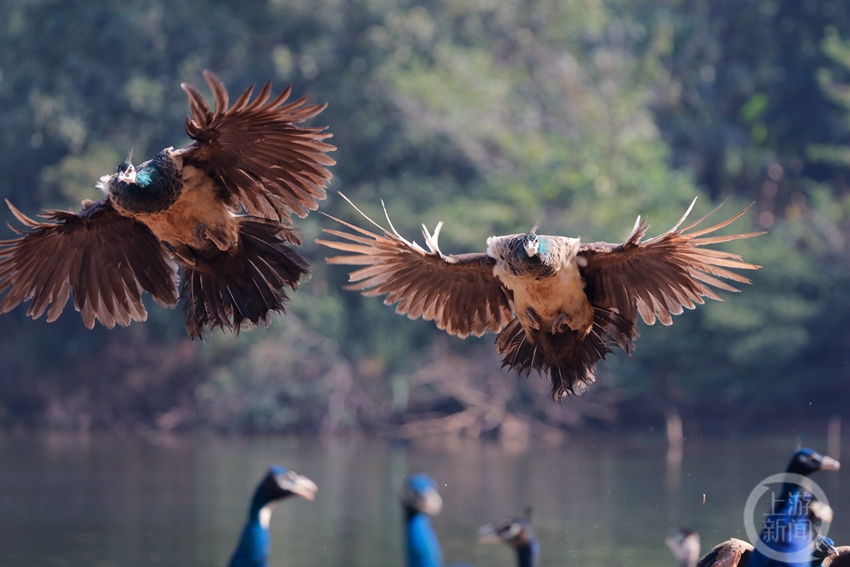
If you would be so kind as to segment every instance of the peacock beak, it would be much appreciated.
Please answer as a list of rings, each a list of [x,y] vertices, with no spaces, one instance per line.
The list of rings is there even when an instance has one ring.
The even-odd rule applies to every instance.
[[[480,527],[476,535],[478,542],[484,544],[498,544],[503,542],[498,536],[496,527],[492,524],[487,524],[487,525]]]
[[[442,508],[442,498],[436,490],[430,489],[422,494],[418,499],[418,507],[422,512],[431,516],[435,516],[439,514]]]
[[[840,469],[840,462],[833,458],[828,456],[824,456],[821,462],[821,467],[820,465],[821,470],[836,471]]]
[[[504,521],[498,521],[482,526],[477,533],[477,539],[479,543],[486,544],[496,544],[509,542],[518,536],[522,530],[522,526],[516,522],[511,523],[507,528],[504,528]]]
[[[278,476],[278,483],[281,488],[311,501],[315,499],[315,495],[318,489],[316,484],[306,477],[297,474],[289,470],[285,475]]]
[[[838,556],[839,552],[834,545],[834,542],[830,539],[823,536],[818,536],[816,543],[816,547],[821,550],[821,552],[827,556]]]
[[[132,164],[124,171],[118,173],[118,178],[119,182],[131,183],[131,184],[136,182],[136,170]]]

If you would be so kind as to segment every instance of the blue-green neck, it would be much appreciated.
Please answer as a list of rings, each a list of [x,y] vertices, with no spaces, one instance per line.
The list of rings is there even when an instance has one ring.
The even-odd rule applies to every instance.
[[[538,236],[538,254],[541,256],[545,256],[549,250],[547,238]]]
[[[760,538],[772,551],[785,554],[786,559],[782,561],[762,555],[758,548],[754,550],[747,567],[810,567],[812,556],[808,549],[814,538],[811,532],[811,525],[807,515],[807,507],[802,490],[798,489],[789,496],[782,509],[766,515],[765,521]]]
[[[110,188],[111,195],[120,206],[134,213],[156,213],[167,209],[178,199],[182,191],[182,179],[179,171],[168,150],[163,150],[153,159],[141,165],[136,173],[135,184],[116,180]]]
[[[520,277],[526,277],[536,279],[544,279],[555,275],[556,271],[552,265],[551,250],[550,242],[544,237],[537,236],[537,253],[530,257],[526,249],[527,235],[520,235],[507,244],[508,251],[507,255],[503,256],[512,273]]]
[[[410,508],[406,508],[407,567],[443,567],[443,557],[441,547],[430,522],[429,516]]]
[[[270,550],[270,536],[267,525],[271,511],[265,507],[270,506],[271,498],[264,484],[261,484],[253,496],[247,521],[236,549],[228,567],[267,567]],[[263,520],[262,515],[267,515]]]

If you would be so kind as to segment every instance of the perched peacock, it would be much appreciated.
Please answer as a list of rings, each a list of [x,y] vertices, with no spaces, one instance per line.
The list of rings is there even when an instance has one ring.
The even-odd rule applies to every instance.
[[[502,543],[511,547],[516,551],[518,567],[537,567],[539,563],[540,547],[538,540],[531,527],[531,509],[528,508],[524,517],[507,517],[482,526],[478,531],[478,541],[482,543]]]
[[[736,538],[732,538],[715,546],[703,557],[699,560],[700,548],[700,539],[698,533],[689,529],[681,529],[666,539],[666,543],[681,567],[746,567],[754,548],[750,543]],[[820,535],[816,539],[811,561],[811,567],[826,566],[830,565],[839,552],[830,538]]]
[[[311,480],[281,466],[276,465],[271,467],[256,489],[249,508],[248,519],[228,567],[267,567],[270,548],[269,524],[273,508],[278,501],[296,494],[308,500],[314,500],[317,487]]]
[[[441,547],[430,521],[430,516],[438,515],[442,508],[442,499],[438,492],[436,483],[431,477],[425,474],[420,473],[411,475],[406,481],[402,490],[401,499],[404,514],[407,567],[443,567],[444,561]]]
[[[832,509],[825,503],[816,501],[803,485],[803,479],[820,470],[838,470],[840,465],[838,461],[810,449],[802,448],[794,454],[785,471],[786,477],[778,495],[772,497],[772,512],[766,515],[759,543],[756,547],[744,541],[734,538],[718,544],[702,558],[698,560],[700,551],[700,536],[692,530],[682,529],[667,538],[666,543],[682,567],[734,567],[738,566],[757,567],[813,567],[828,564],[838,553],[832,540],[820,533],[821,524],[832,522]]]
[[[784,482],[777,497],[773,500],[771,512],[766,515],[759,543],[753,551],[748,562],[748,567],[810,567],[816,544],[821,516],[829,515],[827,522],[831,521],[831,508],[814,500],[812,495],[803,484],[803,479],[820,470],[838,470],[841,464],[834,459],[807,448],[802,448],[795,453],[785,471],[789,476]]]

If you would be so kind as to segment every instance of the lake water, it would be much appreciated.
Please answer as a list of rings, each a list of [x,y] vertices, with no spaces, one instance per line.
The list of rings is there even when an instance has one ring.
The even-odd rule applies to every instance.
[[[448,561],[491,567],[515,565],[514,555],[507,547],[475,544],[474,534],[479,525],[533,506],[534,526],[542,545],[541,567],[578,565],[658,566],[675,565],[663,539],[677,528],[688,525],[701,533],[704,550],[730,537],[745,538],[742,515],[747,496],[762,478],[783,470],[795,447],[793,438],[753,438],[732,442],[716,440],[687,440],[681,465],[668,466],[664,438],[651,435],[575,434],[559,447],[540,445],[506,448],[494,443],[462,442],[395,445],[379,440],[316,441],[291,438],[230,438],[195,436],[144,439],[118,436],[25,435],[0,437],[0,566],[63,566],[226,565],[242,526],[252,491],[270,463],[279,463],[311,478],[320,488],[315,502],[291,497],[276,508],[272,521],[272,566],[326,566],[376,567],[404,565],[398,496],[401,481],[410,470],[430,473],[440,484],[445,508],[433,521]],[[850,465],[837,473],[820,473],[814,477],[828,495],[836,517],[829,535],[839,543],[850,543],[850,513],[844,479],[850,472]],[[823,449],[826,441],[809,441],[814,448]]]

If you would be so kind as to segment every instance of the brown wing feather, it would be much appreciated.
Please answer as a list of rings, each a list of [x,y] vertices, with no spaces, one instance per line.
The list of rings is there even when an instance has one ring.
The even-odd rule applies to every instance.
[[[142,301],[142,292],[146,291],[160,304],[173,307],[178,300],[176,265],[158,240],[143,224],[121,215],[105,200],[87,204],[80,213],[52,210],[42,215],[49,222],[39,222],[25,216],[6,200],[7,204],[17,219],[30,230],[24,231],[12,227],[21,237],[0,242],[0,293],[6,292],[0,305],[0,313],[6,313],[24,301],[33,300],[26,314],[37,319],[47,310],[47,321],[52,322],[60,315],[69,297],[73,294],[75,307],[80,312],[87,327],[92,328],[96,319],[110,329],[117,323],[126,326],[133,320],[142,321],[148,317]]]
[[[835,548],[839,555],[826,558],[822,564],[825,567],[850,567],[850,546],[839,546]]]
[[[290,220],[290,213],[303,217],[318,207],[317,201],[325,198],[325,187],[333,175],[325,168],[336,163],[324,153],[337,148],[322,141],[332,136],[325,127],[303,128],[295,125],[317,115],[326,108],[327,104],[304,106],[306,97],[284,105],[291,92],[291,86],[269,102],[271,86],[268,82],[253,101],[249,103],[254,87],[246,90],[230,108],[227,90],[221,80],[208,70],[203,73],[213,93],[216,108],[212,111],[201,93],[194,86],[183,83],[182,88],[188,93],[192,117],[187,117],[185,127],[188,135],[198,142],[183,150],[186,162],[200,167],[220,183],[222,190],[221,198],[233,209],[243,205],[250,215],[277,220]]]
[[[328,258],[327,263],[360,266],[366,266],[351,273],[349,289],[360,291],[367,296],[387,295],[383,303],[388,305],[397,304],[396,311],[413,319],[421,317],[435,322],[439,328],[462,338],[471,335],[480,336],[489,331],[498,332],[512,320],[511,294],[493,274],[494,259],[482,254],[443,255],[438,246],[439,225],[433,236],[424,230],[426,242],[431,250],[427,251],[401,237],[390,224],[392,232],[383,228],[357,209],[370,222],[382,229],[383,235],[376,234],[330,216],[326,215],[348,228],[351,232],[327,229],[322,231],[344,240],[339,241],[317,240],[318,243],[350,254]]]
[[[693,207],[693,203],[685,215],[673,228],[661,235],[641,242],[649,225],[639,219],[626,242],[618,245],[601,242],[582,245],[579,252],[581,272],[586,284],[585,292],[594,307],[615,308],[626,319],[634,322],[639,314],[646,324],[653,325],[658,318],[664,325],[672,324],[672,315],[680,314],[683,307],[690,309],[704,302],[703,297],[723,301],[709,286],[733,292],[740,291],[718,278],[749,284],[750,280],[729,269],[757,269],[761,266],[744,262],[740,256],[726,252],[702,247],[713,244],[758,236],[761,232],[703,238],[702,236],[726,227],[745,213],[749,207],[727,220],[699,231],[691,231],[716,210],[681,230],[678,228]]]
[[[697,567],[738,567],[744,558],[749,558],[754,547],[749,543],[736,538],[733,538],[714,547],[697,563]]]

